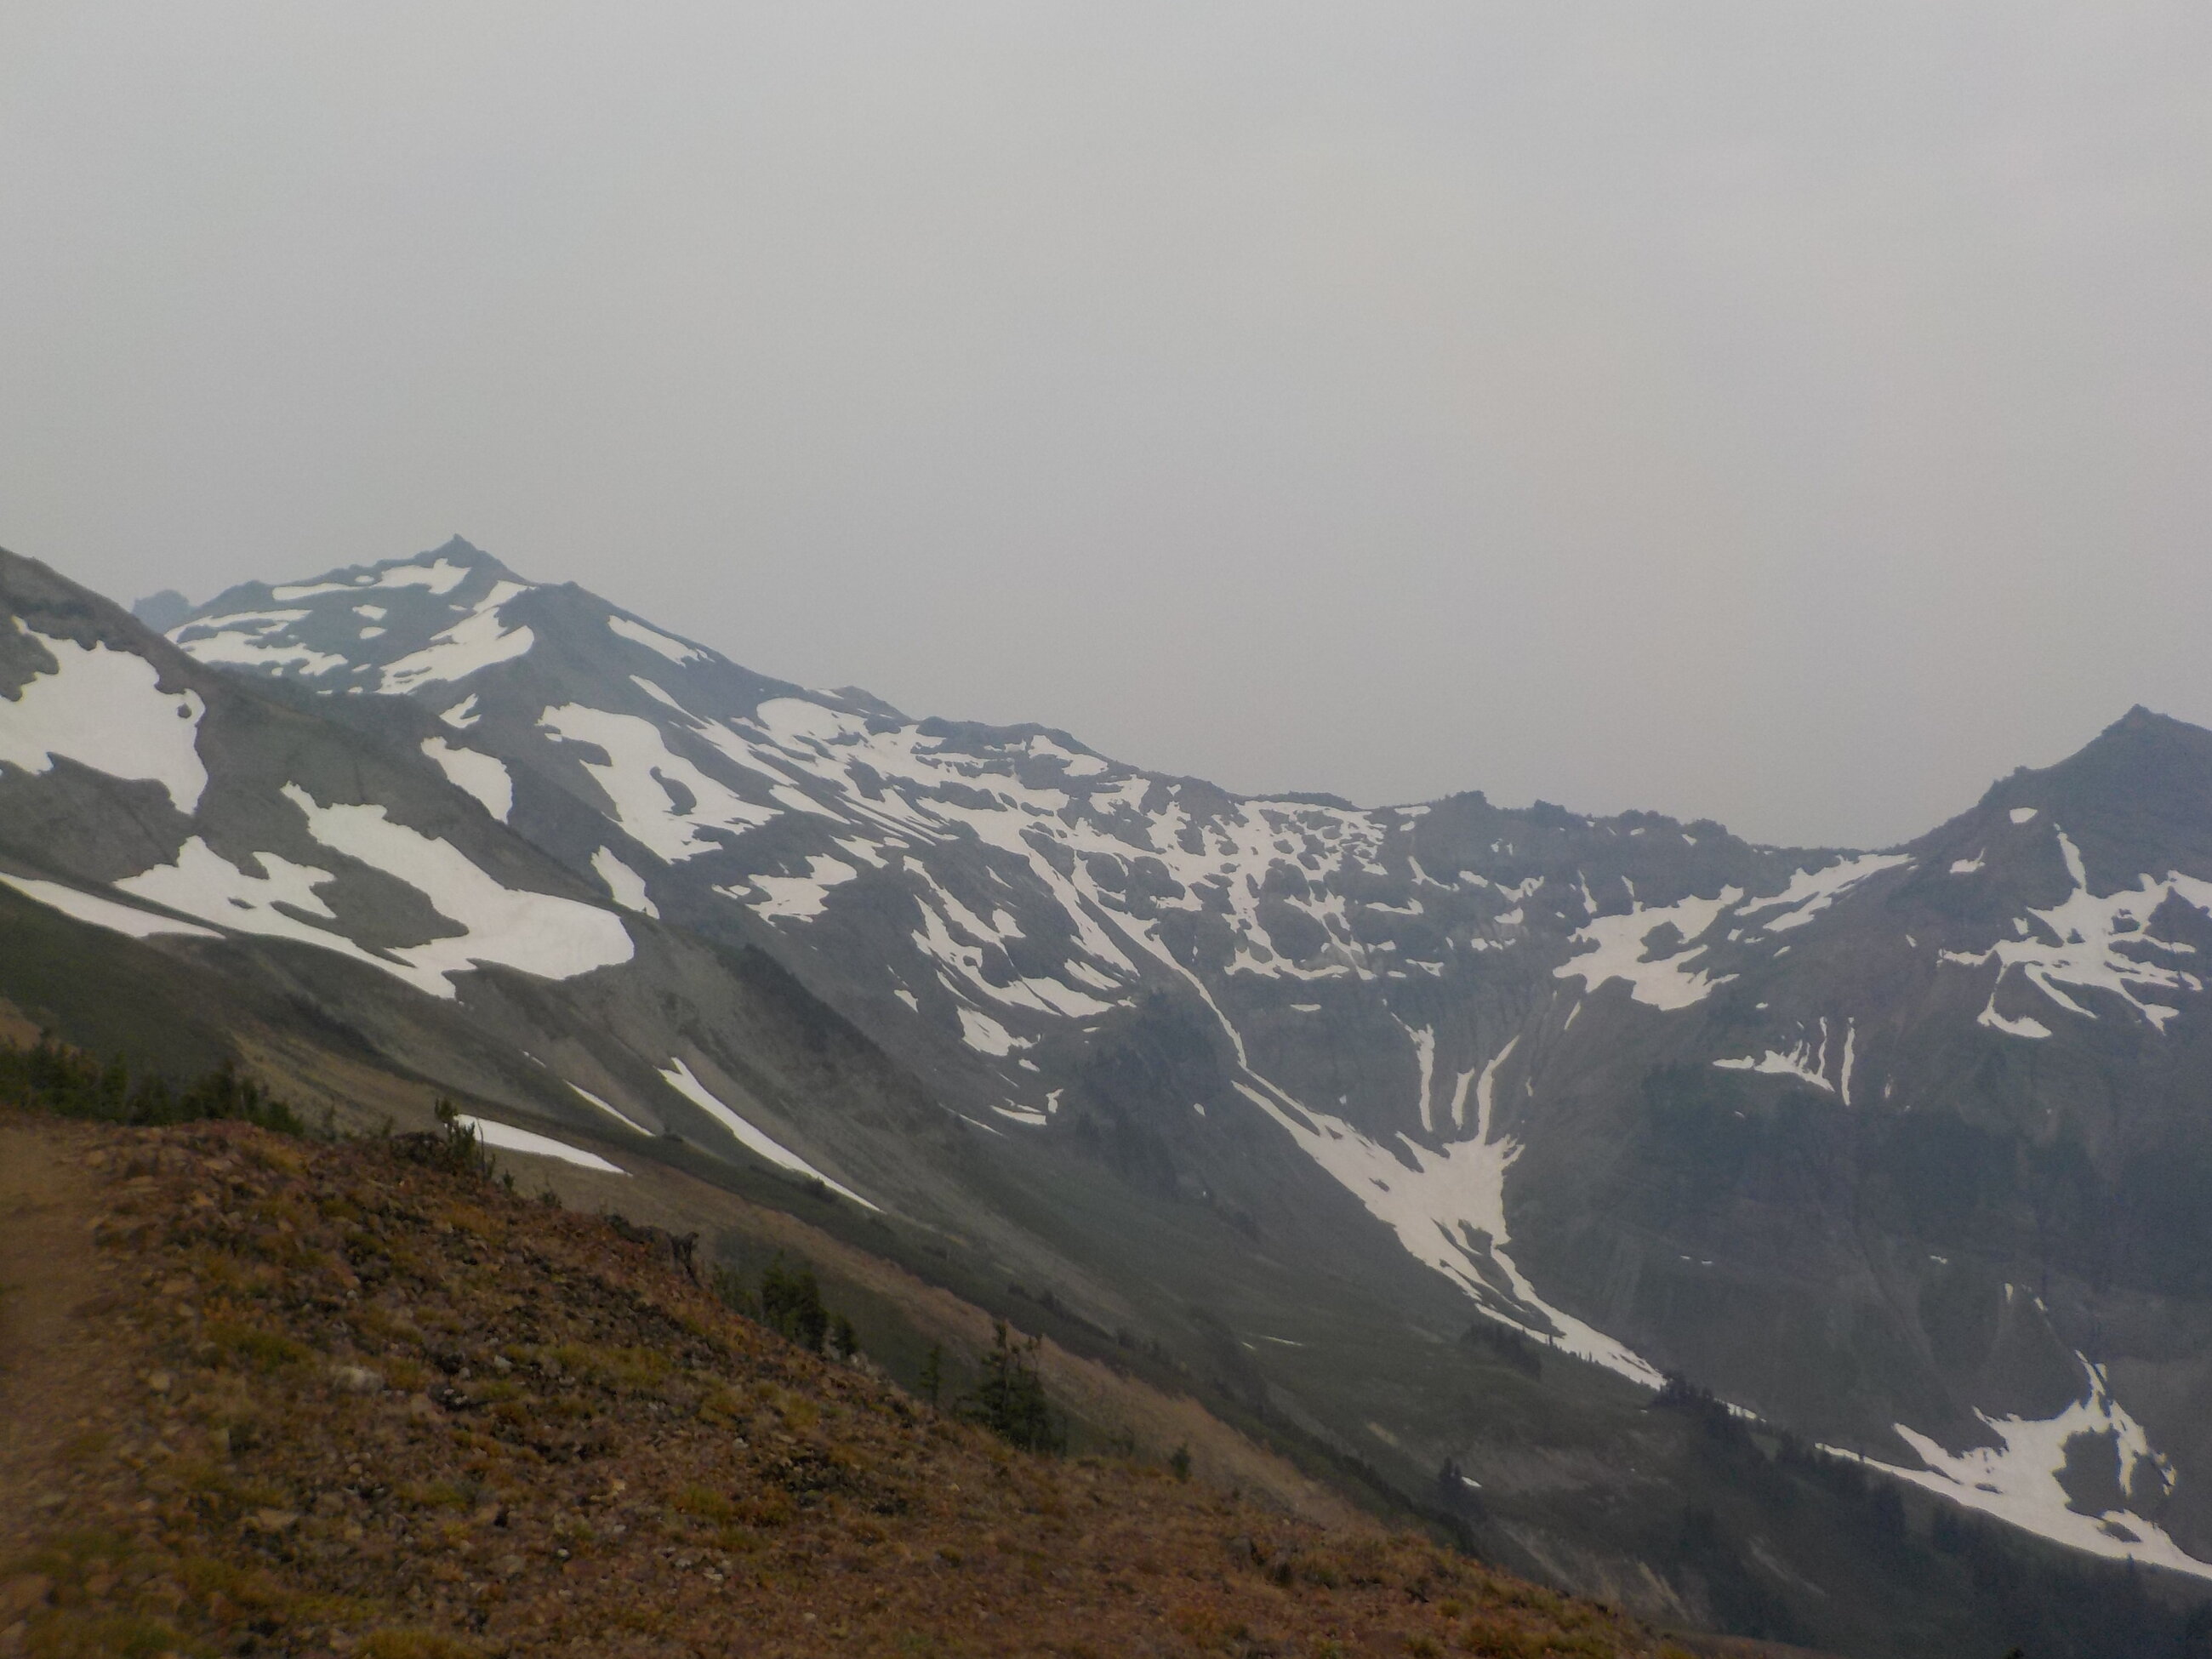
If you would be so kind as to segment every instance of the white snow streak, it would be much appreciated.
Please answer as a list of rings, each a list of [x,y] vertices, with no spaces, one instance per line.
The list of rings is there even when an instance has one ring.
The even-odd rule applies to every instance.
[[[668,748],[659,727],[645,719],[570,704],[544,709],[540,727],[559,739],[598,746],[609,755],[605,764],[587,760],[580,763],[610,799],[617,822],[631,837],[664,860],[673,863],[724,844],[700,832],[708,827],[738,830],[763,824],[780,816],[777,809],[746,800]],[[691,811],[680,814],[662,780],[671,780],[692,798]]]
[[[626,1127],[641,1133],[651,1133],[605,1100],[571,1081],[566,1085],[574,1093],[589,1103],[613,1118]]]
[[[402,564],[346,582],[325,580],[271,589],[272,597],[280,601],[291,601],[334,592],[364,592],[416,586],[442,598],[466,579],[470,568],[441,558],[428,565]]]
[[[0,882],[28,897],[77,920],[139,939],[165,934],[213,938],[222,937],[216,930],[140,909],[53,882],[0,872]]]
[[[500,1150],[560,1160],[584,1168],[624,1176],[629,1173],[605,1158],[548,1136],[499,1121],[461,1114],[454,1121],[474,1130],[482,1145]]]
[[[1785,1050],[1768,1050],[1759,1055],[1720,1059],[1712,1062],[1717,1068],[1795,1077],[1827,1093],[1838,1093],[1837,1086],[1826,1076],[1829,1031],[1826,1018],[1820,1021],[1820,1033],[1817,1043],[1808,1036]]]
[[[617,615],[609,615],[608,626],[614,634],[652,650],[675,664],[680,665],[695,660],[706,660],[708,653],[630,618]]]
[[[1852,887],[1886,870],[1911,863],[1909,855],[1869,854],[1844,858],[1820,870],[1797,872],[1782,894],[1751,902],[1742,908],[1746,919],[1772,909],[1785,912],[1758,924],[1769,932],[1783,932],[1807,924]]]
[[[1503,1202],[1505,1175],[1520,1152],[1518,1142],[1493,1139],[1486,1097],[1475,1137],[1433,1152],[1400,1135],[1394,1148],[1375,1142],[1346,1121],[1300,1106],[1239,1080],[1237,1091],[1289,1133],[1304,1151],[1395,1231],[1409,1254],[1461,1285],[1489,1316],[1556,1341],[1559,1347],[1651,1388],[1659,1385],[1659,1373],[1626,1347],[1541,1299],[1511,1261]]]
[[[682,1059],[672,1057],[669,1065],[659,1073],[677,1091],[698,1105],[749,1150],[784,1169],[822,1182],[823,1185],[872,1211],[879,1207],[827,1176],[732,1109],[704,1086]]]

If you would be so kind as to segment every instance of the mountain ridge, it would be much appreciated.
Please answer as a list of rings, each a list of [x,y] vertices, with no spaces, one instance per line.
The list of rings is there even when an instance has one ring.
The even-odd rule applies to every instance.
[[[235,687],[340,732],[305,784],[210,748],[235,878],[291,878],[328,916],[270,896],[246,934],[229,898],[180,890],[182,934],[117,949],[277,975],[374,1054],[406,1054],[483,1115],[621,1164],[664,1159],[751,1193],[836,1182],[844,1225],[926,1274],[954,1271],[988,1304],[1012,1282],[1069,1340],[1166,1358],[1240,1425],[1400,1494],[1432,1491],[1440,1466],[1480,1483],[1482,1547],[1679,1620],[1890,1652],[1787,1579],[1723,1593],[1627,1521],[1707,1490],[1742,1561],[1790,1530],[1768,1498],[1642,1444],[1662,1372],[1685,1373],[1782,1431],[1869,1457],[1928,1491],[2088,1552],[2200,1572],[2212,1541],[2197,1242],[2202,952],[2212,862],[2119,785],[2187,733],[2124,716],[2079,810],[2044,773],[2015,775],[1929,836],[1879,853],[1757,848],[1705,821],[1495,807],[1479,792],[1369,811],[1311,797],[1246,797],[1114,762],[1048,728],[908,719],[864,694],[811,692],[748,671],[568,585],[539,588],[453,543],[407,560],[233,589],[173,629],[223,727]],[[451,826],[455,856],[533,877],[622,927],[633,957],[568,981],[482,964],[404,860],[377,901],[314,827],[374,806],[388,823]],[[126,784],[21,759],[0,775],[0,850],[55,851]],[[1788,1571],[1833,1599],[1859,1548],[1845,1530],[1787,1546]],[[341,932],[371,958],[307,964],[301,927]],[[149,904],[143,870],[82,873]],[[168,860],[191,825],[171,823],[144,854]],[[339,775],[390,781],[341,799]]]
[[[563,720],[555,747],[652,713],[653,748],[698,768],[727,757],[804,793],[730,799],[720,850],[702,848],[696,800],[662,816],[633,792],[610,815],[643,834],[672,876],[735,862],[741,881],[690,881],[670,902],[689,925],[760,940],[973,1115],[1050,1133],[1063,1097],[1101,1109],[1079,1121],[1168,1170],[1188,1139],[1117,1085],[1101,1095],[1097,1065],[1137,1006],[1097,976],[1195,1001],[1227,1042],[1180,1081],[1200,1115],[1252,1111],[1294,1139],[1417,1255],[1467,1286],[1479,1306],[1637,1377],[1656,1369],[1500,1260],[1496,1243],[1435,1250],[1414,1241],[1435,1223],[1422,1190],[1488,1163],[1487,1186],[1527,1185],[1547,1158],[1478,1155],[1511,1131],[1501,1104],[1462,1141],[1473,1085],[1539,1089],[1528,1054],[1556,1051],[1583,1005],[1545,986],[1579,980],[1595,1009],[1625,981],[1630,1006],[1676,1017],[1707,1006],[1758,1014],[1722,988],[1780,970],[1796,939],[1819,938],[1842,898],[1863,913],[1905,883],[1935,878],[1921,842],[1889,854],[1759,848],[1647,812],[1594,819],[1547,805],[1498,810],[1478,794],[1366,811],[1230,794],[1200,781],[1162,778],[1075,747],[1038,761],[1036,729],[922,719],[893,726],[753,676],[704,702],[690,688],[700,647],[639,642],[678,670],[678,693],[637,672],[598,682],[605,717],[525,690],[501,731],[507,764],[544,763],[542,731]],[[1809,1011],[1759,1054],[1711,1061],[1801,1079],[1851,1104],[1858,1025]],[[1359,1077],[1349,1079],[1280,1022],[1300,1008],[1376,1034]],[[1522,1109],[1573,1164],[1553,1178],[1586,1188],[1592,1150],[1567,1097]],[[1989,994],[1979,1023],[2025,1038],[2048,1027],[2014,1003],[2046,981],[2028,961]],[[2028,830],[2021,854],[2039,898],[2062,898],[2072,869],[2039,829]],[[1480,1194],[1448,1224],[1502,1239],[1504,1200]],[[277,628],[258,647],[270,672],[295,672],[289,653],[316,642]],[[2118,721],[2075,769],[2142,738],[2148,715]],[[915,847],[949,830],[985,837],[982,857]],[[2051,770],[1999,781],[1986,799],[2064,784]],[[1270,982],[1318,987],[1319,1002],[1253,997]],[[270,594],[389,580],[356,570]],[[1411,1211],[1390,1196],[1393,1167],[1418,1180]],[[807,832],[814,815],[843,820],[860,839]],[[1095,771],[1112,787],[1079,793],[1072,771]],[[466,549],[497,581],[520,581],[502,565]],[[1070,1026],[1103,1017],[1104,1036],[1069,1037]],[[890,779],[907,779],[921,807],[908,811]],[[470,683],[487,689],[511,668],[492,664]],[[1218,1164],[1195,1179],[1208,1192],[1227,1183]],[[1546,1249],[1541,1208],[1524,1250]],[[763,708],[780,712],[789,729],[760,730]],[[880,961],[895,983],[854,981]],[[1482,957],[1528,963],[1501,977]],[[1418,988],[1416,973],[1445,981],[1434,994]],[[1890,1459],[1911,1455],[1884,1427]],[[649,858],[616,862],[659,877]],[[1029,902],[991,909],[1024,886]],[[421,556],[463,558],[465,544]],[[618,613],[590,601],[615,633]]]

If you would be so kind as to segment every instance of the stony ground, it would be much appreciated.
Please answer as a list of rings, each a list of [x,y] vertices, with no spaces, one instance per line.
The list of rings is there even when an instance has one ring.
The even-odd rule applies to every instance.
[[[1628,1620],[1478,1567],[1418,1539],[1321,1530],[1152,1468],[1024,1455],[856,1369],[808,1355],[728,1310],[653,1249],[596,1218],[550,1209],[372,1142],[325,1146],[228,1126],[125,1131],[0,1114],[0,1655],[351,1654],[388,1659],[479,1655],[1487,1655],[1506,1659],[1653,1654],[1658,1644]]]

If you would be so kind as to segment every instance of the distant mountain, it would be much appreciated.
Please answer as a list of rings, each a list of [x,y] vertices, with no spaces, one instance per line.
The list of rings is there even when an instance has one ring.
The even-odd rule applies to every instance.
[[[132,616],[155,631],[161,632],[182,623],[191,617],[193,608],[188,598],[176,589],[165,589],[133,602],[130,608]]]
[[[665,1159],[777,1203],[819,1182],[854,1239],[1073,1343],[1199,1390],[1218,1411],[1343,1481],[1429,1505],[1498,1558],[1668,1619],[1867,1653],[1927,1651],[1972,1600],[1933,1557],[1907,1571],[1864,1490],[1802,1472],[1800,1440],[1847,1448],[1946,1498],[2090,1553],[2211,1576],[2212,1117],[2203,1109],[2203,953],[2212,943],[2212,735],[2137,711],[2063,766],[2003,781],[1974,810],[1907,847],[1873,853],[1753,847],[1712,823],[1492,806],[1480,793],[1374,811],[1310,795],[1254,799],[1115,762],[1060,732],[911,719],[866,694],[775,682],[572,586],[535,586],[461,540],[413,558],[227,592],[157,639],[27,561],[0,567],[17,630],[0,666],[0,882],[139,946],[78,943],[219,1024],[215,986],[262,1028],[399,1064],[513,1125],[616,1158]],[[1664,1371],[1759,1414],[1759,1451],[1651,1407]],[[98,1025],[97,999],[55,1003],[62,955],[19,956],[0,991]]]

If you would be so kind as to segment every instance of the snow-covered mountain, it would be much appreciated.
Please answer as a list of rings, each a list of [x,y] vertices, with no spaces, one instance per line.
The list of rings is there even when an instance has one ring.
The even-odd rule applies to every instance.
[[[2175,1535],[2212,1554],[2212,1508],[2178,1469],[2212,1457],[2196,1358],[2168,1363],[2142,1309],[2199,1305],[2194,1270],[2138,1273],[2118,1318],[2109,1241],[2131,1226],[2127,1171],[2204,1152],[2185,1082],[2206,1016],[2197,956],[2212,942],[2212,738],[2138,712],[2069,769],[2009,779],[1975,811],[1911,847],[1873,854],[1753,848],[1711,823],[1494,808],[1478,794],[1376,811],[1319,798],[1247,799],[1105,758],[1061,732],[911,719],[860,692],[821,693],[771,681],[572,587],[535,586],[459,540],[421,557],[224,593],[171,633],[192,657],[341,696],[404,696],[437,717],[420,750],[498,817],[628,908],[770,951],[977,1125],[1090,1150],[1131,1182],[1242,1215],[1270,1240],[1293,1219],[1255,1136],[1294,1152],[1476,1308],[1638,1380],[1677,1367],[1779,1421],[1906,1468],[1956,1498],[2091,1549],[2186,1565]],[[2065,1159],[2106,1219],[2071,1256],[2042,1169]],[[2112,1103],[2151,1093],[2157,1129]],[[2146,775],[2177,797],[2141,800]]]
[[[395,743],[203,665],[36,564],[0,556],[0,888],[76,921],[165,948],[183,964],[160,994],[226,1008],[210,1019],[272,1043],[379,1055],[483,1102],[547,1122],[630,1139],[669,1134],[752,1158],[872,1206],[868,1187],[927,1214],[951,1200],[909,1148],[871,1169],[866,1146],[817,1113],[795,1114],[803,1062],[759,1036],[779,1020],[778,991],[728,953],[609,902],[596,876],[574,873],[505,826],[480,798],[448,781],[458,764],[417,734]],[[869,1076],[865,1057],[844,1080],[855,1103],[939,1118],[903,1078]],[[27,1006],[57,1000],[22,955]],[[434,720],[381,698],[386,723]]]
[[[1753,848],[1711,823],[1493,806],[1478,794],[1372,811],[1322,798],[1247,799],[1103,757],[1064,732],[910,719],[860,691],[818,692],[769,679],[572,586],[536,586],[461,541],[410,559],[230,591],[155,637],[27,561],[0,568],[13,631],[0,635],[0,884],[179,967],[162,994],[234,1013],[278,1049],[329,1030],[528,1132],[811,1182],[975,1275],[1049,1285],[1073,1318],[1188,1358],[1279,1431],[1423,1478],[1449,1459],[1527,1546],[1607,1474],[1564,1451],[1535,1473],[1511,1384],[1478,1409],[1458,1382],[1468,1322],[1522,1332],[1639,1386],[1677,1370],[1781,1426],[1870,1456],[1934,1491],[2087,1550],[2196,1571],[2212,1547],[2212,1141],[2203,958],[2212,935],[2212,735],[2137,711],[2061,768],[2003,780],[1972,810],[1910,846],[1874,853]],[[1614,1396],[1545,1373],[1585,1447]],[[26,955],[0,989],[46,984]]]

